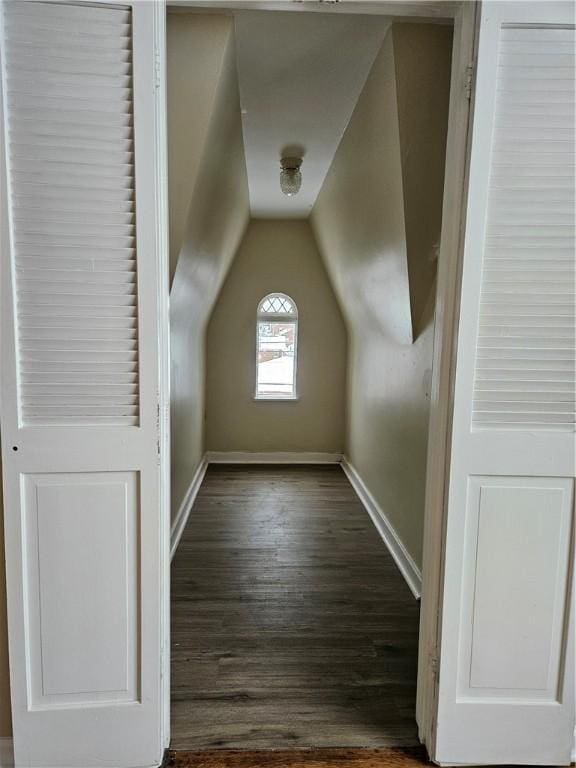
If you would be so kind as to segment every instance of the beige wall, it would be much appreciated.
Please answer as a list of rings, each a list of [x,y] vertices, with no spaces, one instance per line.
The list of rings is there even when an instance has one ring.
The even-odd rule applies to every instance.
[[[204,149],[227,44],[231,31],[231,20],[225,16],[192,14],[172,11],[167,17],[167,97],[168,131],[169,228],[170,238],[170,280],[172,281],[184,233],[190,201],[200,167]]]
[[[431,87],[428,78],[405,75],[398,82],[394,57],[397,40],[394,28],[387,34],[312,213],[311,224],[346,318],[349,332],[347,431],[345,453],[397,531],[416,563],[421,564],[426,455],[432,355],[434,285],[432,269],[419,278],[420,332],[413,344],[407,244],[414,241],[410,229],[416,225],[413,212],[405,209],[405,186],[418,184],[420,168],[407,163],[401,145],[412,147],[407,114],[400,123],[398,113],[399,93],[408,81],[413,89]],[[423,200],[418,203],[428,233],[439,233],[437,200]],[[415,56],[413,65],[424,70],[431,65],[428,57]],[[421,101],[430,110],[442,107],[443,101],[426,98]],[[424,44],[425,33],[416,25],[413,34]],[[402,29],[401,35],[412,43],[411,31]],[[416,90],[409,96],[420,109]],[[421,237],[426,251],[431,236]],[[423,166],[426,174],[433,172],[429,166]],[[415,192],[409,203],[415,206]],[[436,190],[442,187],[436,178]]]
[[[235,59],[233,28],[228,19],[229,24],[207,136],[191,199],[170,298],[172,375],[171,382],[172,444],[172,509],[175,514],[204,452],[205,333],[207,321],[223,280],[240,242],[248,221],[249,205]],[[188,50],[190,58],[188,69],[190,78],[202,76],[201,66],[195,67],[195,58],[203,53],[191,45]]]
[[[395,24],[392,30],[393,40],[405,219],[413,335],[417,336],[427,325],[426,310],[431,284],[435,280],[440,236],[451,65],[452,27],[439,25]]]
[[[3,563],[0,569],[0,737],[10,737],[12,733],[11,724],[11,711],[9,677],[7,632],[5,568]],[[0,473],[0,552],[4,552],[2,495],[1,472]]]
[[[308,223],[304,221],[253,220],[250,225],[218,299],[208,327],[207,346],[207,449],[214,451],[289,451],[342,452],[344,437],[346,334],[343,320]],[[297,304],[299,316],[297,387],[299,400],[279,402],[255,401],[256,309],[261,298],[274,291],[286,292]]]

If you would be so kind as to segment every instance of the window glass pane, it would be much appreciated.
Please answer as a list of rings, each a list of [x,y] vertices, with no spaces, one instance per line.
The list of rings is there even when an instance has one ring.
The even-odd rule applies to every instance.
[[[271,321],[261,320],[258,324],[258,359],[257,382],[257,395],[285,397],[294,395],[294,375],[296,326],[295,322]]]
[[[261,313],[282,314],[293,314],[294,310],[292,303],[287,297],[279,296],[271,296],[266,298],[262,303],[260,309]]]

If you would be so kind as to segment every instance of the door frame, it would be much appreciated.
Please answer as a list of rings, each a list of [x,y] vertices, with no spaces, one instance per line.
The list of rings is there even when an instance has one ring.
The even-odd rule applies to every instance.
[[[440,636],[440,623],[449,477],[457,343],[458,334],[468,177],[471,143],[470,127],[472,123],[474,107],[474,85],[479,18],[479,3],[462,2],[454,21],[454,34],[442,225],[436,302],[430,413],[427,456],[422,576],[422,593],[418,661],[418,681],[416,711],[420,739],[432,757],[435,752],[436,722]]]
[[[418,683],[416,713],[420,737],[430,756],[434,758],[437,699],[437,679],[440,635],[439,615],[441,611],[447,491],[450,468],[450,454],[454,384],[458,330],[466,204],[467,175],[470,155],[469,129],[473,115],[475,63],[480,1],[460,0],[456,2],[419,0],[330,0],[302,0],[296,3],[292,0],[168,0],[168,6],[211,10],[253,10],[387,15],[401,21],[419,20],[434,23],[451,22],[454,28],[440,252],[438,262],[431,393],[426,476],[421,608],[418,663]]]
[[[441,241],[437,285],[424,529],[423,583],[419,646],[418,689],[416,714],[420,738],[433,758],[436,702],[436,675],[442,568],[444,558],[446,482],[450,467],[449,457],[454,378],[463,249],[462,237],[465,213],[466,174],[469,156],[468,128],[473,104],[472,86],[478,3],[474,0],[445,1],[415,0],[348,0],[331,4],[317,0],[217,0],[168,0],[169,5],[206,9],[244,9],[273,11],[350,13],[386,15],[402,21],[421,20],[440,23],[444,20],[454,24],[447,149],[446,158]],[[158,460],[162,475],[160,508],[161,536],[161,590],[163,601],[162,619],[158,631],[161,639],[163,712],[160,726],[165,747],[169,747],[170,733],[170,341],[169,316],[166,88],[166,0],[155,0],[156,93],[155,114],[157,149],[154,160],[155,196],[160,225],[157,232],[159,261],[157,265],[159,365],[158,398]]]
[[[158,428],[158,460],[160,467],[160,524],[161,538],[160,545],[162,617],[159,629],[161,644],[161,671],[162,719],[160,730],[165,750],[170,746],[170,664],[170,599],[171,493],[170,384],[170,323],[169,304],[170,296],[169,263],[168,154],[167,123],[167,95],[166,0],[153,0],[155,5],[154,22],[156,86],[155,111],[154,116],[156,126],[157,148],[155,155],[154,172],[155,194],[158,215],[157,240],[157,253],[161,256],[157,265],[158,317],[159,370],[157,424]]]

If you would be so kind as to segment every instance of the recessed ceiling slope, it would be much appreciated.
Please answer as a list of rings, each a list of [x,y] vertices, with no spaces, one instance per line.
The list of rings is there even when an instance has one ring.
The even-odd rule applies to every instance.
[[[320,14],[247,12],[236,13],[236,38],[244,140],[252,217],[306,218],[311,211],[389,24],[386,17]],[[296,155],[303,153],[302,186],[298,194],[290,198],[281,193],[279,182],[280,160],[283,154]]]

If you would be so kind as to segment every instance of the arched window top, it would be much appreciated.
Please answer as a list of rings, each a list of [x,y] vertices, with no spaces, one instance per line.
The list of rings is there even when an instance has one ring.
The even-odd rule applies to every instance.
[[[264,297],[260,302],[258,308],[258,317],[297,317],[297,308],[295,302],[287,295],[283,293],[271,293]]]
[[[298,316],[296,304],[289,296],[283,293],[271,293],[264,297],[258,304],[256,329],[257,333],[256,386],[255,399],[279,400],[284,399],[297,399],[296,387]]]

